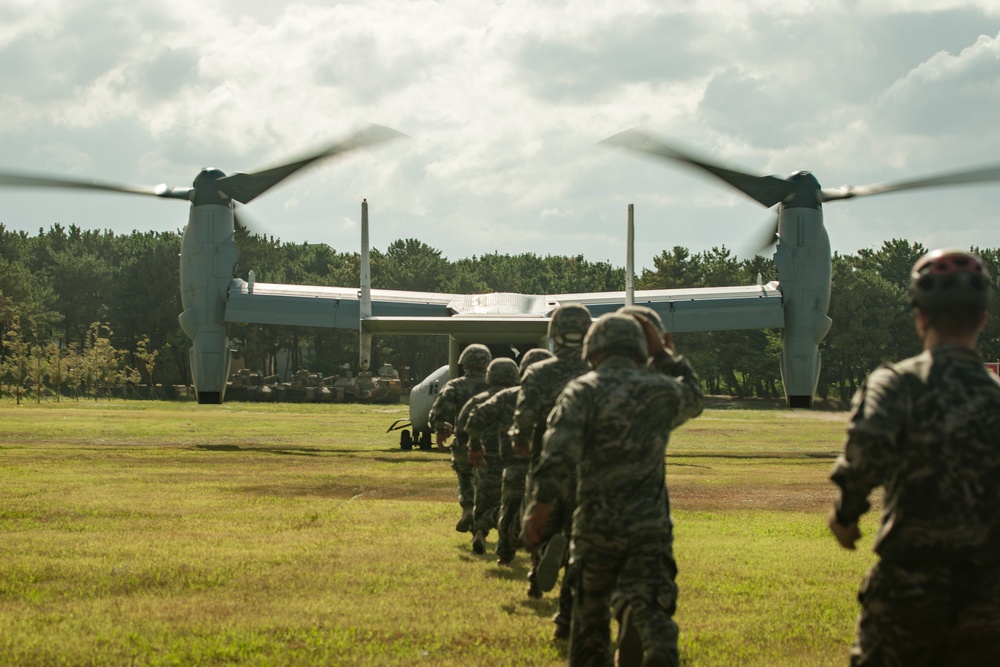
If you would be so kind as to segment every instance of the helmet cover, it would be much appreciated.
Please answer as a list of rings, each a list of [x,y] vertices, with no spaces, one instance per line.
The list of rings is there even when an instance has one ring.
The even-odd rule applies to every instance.
[[[600,352],[644,359],[648,356],[648,349],[644,332],[633,316],[616,313],[607,313],[598,318],[588,332],[583,347],[583,356],[588,359],[593,355]]]
[[[553,313],[548,328],[548,335],[558,346],[580,347],[591,324],[592,320],[589,310],[581,304],[568,304],[558,307]]]
[[[485,371],[492,358],[490,351],[485,345],[479,344],[471,344],[463,350],[458,360],[459,364],[473,370]]]
[[[989,302],[990,276],[982,261],[976,254],[954,249],[938,249],[923,255],[913,266],[910,283],[910,301],[912,306],[928,313],[969,311],[977,312],[986,310]]]

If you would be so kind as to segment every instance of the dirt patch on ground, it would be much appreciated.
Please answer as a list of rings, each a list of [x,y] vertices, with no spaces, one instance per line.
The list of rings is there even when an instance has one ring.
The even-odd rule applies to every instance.
[[[783,398],[776,399],[754,398],[737,398],[726,396],[711,395],[704,398],[704,408],[723,410],[731,409],[736,410],[778,410],[787,411],[792,414],[805,415],[812,415],[826,413],[843,413],[849,409],[850,404],[831,399],[817,399],[811,409],[789,409]]]
[[[718,511],[755,509],[766,510],[815,511],[831,508],[836,496],[836,490],[831,484],[829,488],[819,487],[804,487],[770,486],[751,488],[743,486],[734,486],[715,487],[707,489],[703,486],[670,485],[671,507],[691,511]]]

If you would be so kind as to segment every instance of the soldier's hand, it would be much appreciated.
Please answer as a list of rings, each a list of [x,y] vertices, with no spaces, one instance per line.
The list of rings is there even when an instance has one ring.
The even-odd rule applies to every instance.
[[[468,454],[468,458],[471,465],[475,468],[485,468],[486,464],[486,460],[485,449],[482,448],[478,449],[469,449]]]
[[[445,451],[446,449],[445,443],[450,435],[444,431],[440,430],[436,432],[436,444],[439,451]]]
[[[454,425],[448,422],[443,422],[438,432],[444,434],[444,439],[446,439],[455,433],[455,429]]]
[[[846,549],[855,550],[857,541],[861,538],[861,533],[857,522],[853,522],[849,524],[845,525],[839,522],[836,515],[836,510],[833,510],[830,515],[828,521],[829,528],[841,546]]]
[[[539,503],[537,502],[530,505],[523,518],[522,525],[522,542],[525,549],[533,554],[543,540],[545,527],[547,523],[552,510],[552,505],[547,503]]]
[[[668,331],[664,334],[663,339],[663,347],[667,352],[674,353],[675,349],[674,344],[672,333]]]
[[[649,356],[653,356],[664,349],[664,341],[660,339],[659,333],[652,323],[646,317],[636,316],[634,318],[640,324],[646,339],[648,352]]]
[[[515,457],[526,458],[530,457],[531,451],[531,447],[530,442],[518,439],[515,439],[512,444],[512,449]]]

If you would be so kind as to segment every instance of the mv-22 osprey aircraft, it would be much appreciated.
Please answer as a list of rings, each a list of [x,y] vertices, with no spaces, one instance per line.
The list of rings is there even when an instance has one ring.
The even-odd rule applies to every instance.
[[[459,347],[468,343],[538,344],[544,340],[551,312],[562,303],[584,303],[595,317],[630,302],[654,307],[672,332],[767,328],[782,328],[783,342],[780,364],[786,400],[790,407],[811,407],[821,367],[819,345],[832,325],[827,313],[831,287],[830,243],[821,216],[823,202],[908,189],[1000,180],[1000,166],[884,185],[823,189],[810,172],[798,171],[785,179],[747,174],[691,156],[639,129],[625,131],[601,142],[687,164],[724,181],[768,208],[778,205],[776,226],[771,234],[778,280],[766,284],[699,289],[633,290],[631,259],[627,268],[627,290],[618,292],[536,295],[502,293],[471,295],[371,289],[367,244],[367,204],[363,204],[361,288],[269,284],[236,278],[235,203],[247,203],[313,162],[402,136],[389,128],[372,125],[340,142],[287,164],[249,174],[237,173],[229,176],[214,168],[203,169],[188,188],[134,186],[75,178],[0,172],[0,186],[73,188],[153,196],[190,201],[190,214],[182,239],[180,276],[182,301],[181,326],[192,341],[190,355],[192,374],[199,404],[215,404],[223,402],[230,361],[228,324],[236,322],[358,329],[360,334],[360,368],[369,369],[372,334],[436,334],[449,336],[449,375],[456,376]],[[403,440],[430,442],[426,408],[432,392],[420,384],[411,395],[411,432]],[[444,369],[438,369],[427,388],[444,379]]]

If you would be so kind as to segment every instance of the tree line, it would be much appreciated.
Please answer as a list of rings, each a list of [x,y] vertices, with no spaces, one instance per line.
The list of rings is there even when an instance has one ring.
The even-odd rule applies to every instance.
[[[0,226],[0,389],[8,395],[40,397],[46,388],[54,395],[98,396],[108,388],[188,385],[188,340],[178,325],[180,232],[133,232],[127,235],[55,225],[34,235]],[[824,356],[819,395],[846,401],[868,372],[880,363],[914,354],[919,348],[906,301],[910,267],[927,250],[918,243],[895,239],[878,248],[833,257],[832,329],[820,348]],[[624,268],[575,256],[489,254],[451,261],[436,249],[416,239],[402,239],[371,253],[372,284],[374,288],[457,293],[516,292],[530,294],[621,291],[625,282]],[[780,330],[746,330],[677,334],[677,346],[692,359],[709,393],[774,398],[782,395],[778,362]],[[330,374],[345,365],[357,366],[357,331],[239,324],[230,327],[237,360],[251,370],[274,375],[282,353],[288,354],[288,373],[303,368]],[[359,285],[360,253],[339,251],[323,244],[293,243],[250,235],[238,228],[239,276],[246,279],[251,268],[257,281],[328,286]],[[777,278],[770,258],[737,259],[725,246],[698,253],[677,246],[660,252],[635,280],[638,289],[748,285]],[[417,381],[447,361],[447,339],[442,336],[379,336],[373,341],[373,367],[389,362]],[[981,341],[980,350],[988,361],[1000,358],[1000,320],[993,316]],[[982,256],[996,282],[1000,269],[999,250],[972,248]]]

